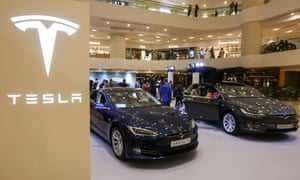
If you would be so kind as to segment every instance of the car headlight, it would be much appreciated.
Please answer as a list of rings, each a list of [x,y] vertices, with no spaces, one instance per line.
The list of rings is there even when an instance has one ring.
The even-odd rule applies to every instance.
[[[196,121],[193,119],[192,118],[191,127],[193,130],[196,126]]]
[[[149,136],[153,137],[158,135],[157,133],[151,130],[146,129],[137,127],[128,126],[128,128],[134,135],[141,136]]]
[[[240,108],[241,112],[248,116],[264,116],[264,113],[260,110],[256,110],[250,109],[252,110],[248,109]]]

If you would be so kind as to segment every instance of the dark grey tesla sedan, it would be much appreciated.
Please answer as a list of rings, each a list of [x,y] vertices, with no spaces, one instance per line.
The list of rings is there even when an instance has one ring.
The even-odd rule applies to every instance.
[[[149,93],[141,89],[127,88],[115,88],[106,88],[96,91],[91,94],[90,109],[90,125],[92,130],[99,135],[110,144],[115,155],[119,159],[124,159],[128,158],[137,159],[159,159],[177,155],[194,150],[198,145],[198,129],[193,117],[178,111],[173,108],[161,105],[159,101]]]
[[[261,92],[254,88],[245,84],[230,82],[221,82],[223,83],[209,84],[201,84],[200,89],[200,96],[186,95],[184,99],[185,111],[196,119],[211,121],[220,121],[225,132],[231,134],[236,134],[247,131],[260,132],[276,131],[281,132],[296,131],[298,128],[298,116],[294,108],[276,99],[265,97]]]

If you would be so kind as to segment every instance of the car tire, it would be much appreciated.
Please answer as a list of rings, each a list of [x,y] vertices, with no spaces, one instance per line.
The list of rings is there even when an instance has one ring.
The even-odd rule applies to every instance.
[[[118,159],[123,160],[125,159],[125,144],[124,137],[122,131],[118,128],[113,128],[111,132],[111,146],[114,154]]]
[[[222,117],[222,126],[224,130],[226,133],[234,135],[239,134],[240,130],[239,129],[239,122],[231,112],[225,112]]]

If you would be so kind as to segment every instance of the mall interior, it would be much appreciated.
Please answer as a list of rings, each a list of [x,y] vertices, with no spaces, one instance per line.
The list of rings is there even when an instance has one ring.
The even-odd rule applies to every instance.
[[[38,180],[58,179],[63,180],[90,180],[145,179],[172,179],[177,180],[191,178],[211,180],[253,180],[280,179],[298,180],[300,176],[299,167],[300,131],[281,134],[244,134],[240,136],[227,135],[218,125],[198,121],[199,144],[197,150],[174,158],[150,161],[138,160],[120,161],[115,157],[109,144],[100,137],[90,131],[88,101],[89,94],[88,81],[111,79],[118,83],[125,79],[129,86],[134,87],[137,79],[142,80],[155,77],[158,84],[164,77],[175,85],[180,82],[186,87],[204,80],[202,71],[195,67],[211,68],[223,73],[219,80],[238,80],[259,89],[268,96],[277,98],[291,105],[300,113],[300,0],[238,0],[234,1],[216,0],[153,0],[149,1],[127,0],[74,0],[39,3],[35,0],[28,0],[27,4],[16,0],[6,1],[7,8],[2,7],[1,12],[8,14],[0,18],[1,22],[5,22],[4,17],[13,16],[8,12],[12,9],[19,13],[40,12],[52,13],[50,9],[55,9],[57,14],[75,18],[85,29],[80,29],[74,37],[80,39],[63,44],[65,62],[58,63],[65,70],[52,67],[47,78],[41,73],[22,61],[20,66],[10,65],[1,67],[1,86],[5,87],[0,97],[4,107],[1,111],[1,127],[5,127],[0,134],[0,139],[4,144],[0,151],[0,179],[7,180],[25,179]],[[33,45],[33,37],[21,40],[30,44],[22,48],[22,43],[12,42],[1,46],[5,53],[4,59],[14,60],[8,63],[20,63],[17,59],[35,59],[37,56],[28,56],[29,49],[40,49],[39,45]],[[37,107],[28,105],[32,100],[31,94],[47,93],[66,94],[71,91],[82,92],[82,101],[60,100],[53,100],[50,108],[41,103]],[[21,31],[9,25],[4,28],[1,38],[8,42],[9,33],[15,33],[17,38],[23,38]],[[26,101],[13,101],[13,107],[4,92],[17,93],[19,89],[20,93],[12,96],[17,99],[26,93]],[[5,81],[10,68],[22,73],[11,77],[11,81]],[[59,81],[54,80],[53,72],[61,77]],[[196,3],[200,9],[195,11]],[[20,49],[19,53],[11,49]],[[63,88],[59,92],[55,87]],[[193,8],[189,12],[189,4]],[[27,34],[33,33],[29,29]]]
[[[199,63],[204,66],[216,68],[218,70],[223,70],[227,73],[227,77],[223,76],[223,80],[227,80],[228,76],[246,81],[251,85],[262,90],[267,93],[271,88],[300,87],[300,63],[299,59],[300,31],[300,5],[297,1],[266,0],[248,0],[234,1],[238,4],[236,10],[230,10],[231,1],[218,0],[212,1],[198,0],[182,1],[91,1],[90,58],[90,71],[103,73],[110,72],[135,72],[137,78],[154,77],[166,77],[175,84],[180,81],[187,85],[199,82],[199,73],[192,68]],[[129,179],[168,179],[196,178],[207,179],[299,179],[296,150],[299,142],[299,132],[281,136],[246,135],[241,137],[225,136],[219,128],[198,121],[200,144],[197,153],[178,158],[156,162],[120,162],[114,158],[109,146],[95,135],[91,133],[91,179],[118,179],[123,176]],[[287,42],[298,48],[279,50],[280,41]],[[287,101],[286,97],[275,96],[293,105],[298,112],[300,107],[298,101]],[[194,5],[199,4],[200,9],[196,17]],[[188,4],[192,4],[192,12],[188,15]],[[209,53],[212,46],[214,50],[214,57]],[[226,52],[220,55],[221,48]],[[104,166],[101,162],[106,162]],[[281,90],[280,95],[284,94]]]

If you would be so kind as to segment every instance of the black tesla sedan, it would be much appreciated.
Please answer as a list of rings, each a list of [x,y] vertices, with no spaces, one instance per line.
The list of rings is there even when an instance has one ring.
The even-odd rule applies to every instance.
[[[245,84],[230,82],[222,82],[224,83],[208,84],[202,84],[200,87],[200,96],[196,96],[186,95],[184,99],[185,111],[196,119],[211,121],[220,121],[225,132],[231,134],[236,134],[247,131],[258,132],[277,131],[284,132],[298,130],[298,116],[294,108],[276,99],[265,97],[261,92],[254,88]]]
[[[154,97],[150,93],[146,92],[141,89],[129,88],[116,88],[107,88],[96,91],[91,94],[90,107],[90,122],[91,130],[99,135],[110,144],[114,153],[117,158],[122,160],[127,158],[134,159],[159,159],[176,155],[193,150],[198,146],[198,130],[195,121],[189,116],[170,107],[164,106]]]

